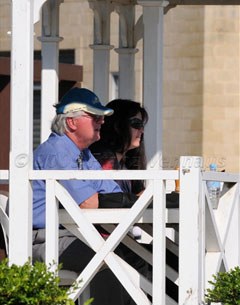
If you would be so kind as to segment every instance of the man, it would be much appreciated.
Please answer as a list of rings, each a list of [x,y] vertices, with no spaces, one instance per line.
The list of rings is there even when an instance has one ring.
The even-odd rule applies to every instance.
[[[113,110],[105,107],[101,104],[98,98],[94,93],[87,89],[75,87],[65,94],[59,103],[55,105],[56,109],[56,115],[53,120],[51,128],[52,132],[46,142],[42,143],[34,152],[34,170],[101,170],[101,166],[93,156],[88,148],[91,144],[100,139],[100,132],[101,126],[104,122],[104,116],[113,114]],[[123,193],[117,183],[112,180],[70,180],[61,182],[79,206],[81,208],[96,208],[104,206],[104,195],[116,195],[114,202],[115,206],[124,207],[130,207],[134,202],[134,200],[129,200],[128,195]],[[59,229],[59,262],[63,264],[63,269],[72,270],[80,273],[95,254],[93,250],[65,229]],[[91,286],[91,297],[94,297],[94,305],[116,305],[135,304],[130,298],[110,270],[107,268],[99,272],[95,277]],[[33,181],[33,259],[44,261],[45,249],[45,181]],[[122,257],[134,267],[143,273],[145,273],[146,264],[132,252],[121,244],[116,250],[116,253]]]

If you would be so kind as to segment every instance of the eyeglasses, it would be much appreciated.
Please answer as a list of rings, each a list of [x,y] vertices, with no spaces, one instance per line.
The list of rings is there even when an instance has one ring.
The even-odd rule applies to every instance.
[[[104,120],[104,116],[91,114],[92,113],[87,113],[83,115],[82,116],[82,117],[91,118],[92,119],[97,123],[102,122],[100,121]]]
[[[144,128],[144,124],[145,125],[143,121],[141,119],[137,118],[133,118],[129,120],[130,124],[130,125],[132,128],[140,130],[140,129]]]

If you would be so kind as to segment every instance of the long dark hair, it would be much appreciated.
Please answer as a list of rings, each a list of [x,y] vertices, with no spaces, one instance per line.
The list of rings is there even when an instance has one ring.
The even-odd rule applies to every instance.
[[[99,141],[95,144],[93,144],[93,147],[101,146],[115,153],[117,152],[123,154],[123,158],[122,163],[127,169],[146,169],[146,162],[144,144],[144,136],[142,133],[142,138],[139,147],[129,150],[131,143],[132,136],[130,126],[130,118],[134,117],[139,113],[141,113],[143,123],[146,124],[148,120],[148,115],[145,109],[137,102],[131,100],[125,99],[114,99],[105,106],[114,110],[113,115],[104,117],[105,123],[102,125],[100,133],[101,137]],[[136,181],[133,181],[132,186],[134,189],[134,185]],[[97,150],[94,148],[95,152]]]

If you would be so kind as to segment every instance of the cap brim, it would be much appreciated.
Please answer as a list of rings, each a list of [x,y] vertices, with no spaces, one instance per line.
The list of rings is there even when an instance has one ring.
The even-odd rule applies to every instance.
[[[109,116],[113,114],[114,110],[103,106],[101,105],[97,105],[97,107],[93,107],[82,103],[73,103],[66,105],[64,108],[63,113],[74,112],[79,111],[81,110],[92,114],[99,115]]]

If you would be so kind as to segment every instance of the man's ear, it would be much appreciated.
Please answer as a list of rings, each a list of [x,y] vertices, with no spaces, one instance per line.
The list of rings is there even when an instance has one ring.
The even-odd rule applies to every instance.
[[[66,119],[66,123],[69,129],[73,131],[76,130],[77,127],[76,126],[74,118],[71,117],[67,117]]]

